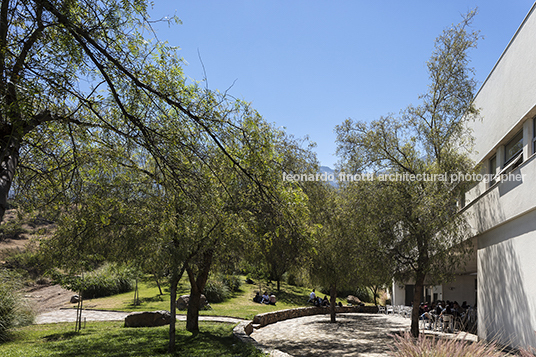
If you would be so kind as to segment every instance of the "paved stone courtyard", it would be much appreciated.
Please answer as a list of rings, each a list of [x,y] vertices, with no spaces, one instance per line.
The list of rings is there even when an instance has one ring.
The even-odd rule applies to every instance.
[[[403,317],[360,313],[358,314],[343,314],[337,315],[337,323],[330,323],[330,315],[319,315],[303,317],[277,322],[254,331],[250,336],[265,347],[277,349],[293,356],[361,356],[365,357],[386,356],[390,350],[393,341],[392,334],[402,331],[407,331],[410,326],[410,320]]]
[[[256,330],[250,336],[266,351],[274,350],[270,356],[354,356],[365,357],[388,356],[393,344],[392,334],[410,330],[410,319],[395,315],[357,313],[337,314],[337,323],[331,324],[329,315],[317,315],[290,319],[271,324]],[[74,322],[76,318],[76,309],[61,309],[40,314],[36,320],[36,324],[63,322]],[[84,310],[82,318],[88,321],[123,320],[129,313],[124,312]],[[200,316],[200,320],[220,322],[236,324],[244,320],[233,318],[213,316]],[[452,334],[441,334],[454,338],[476,339],[475,335],[459,336]],[[186,316],[178,315],[177,320],[185,320]]]

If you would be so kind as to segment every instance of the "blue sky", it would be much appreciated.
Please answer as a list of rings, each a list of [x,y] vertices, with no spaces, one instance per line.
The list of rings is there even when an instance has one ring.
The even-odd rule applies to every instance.
[[[150,12],[152,19],[176,15],[181,19],[182,25],[156,26],[159,39],[181,48],[179,53],[188,64],[184,69],[186,75],[196,80],[203,80],[204,74],[199,55],[205,67],[209,88],[223,91],[231,87],[229,93],[252,104],[266,120],[298,137],[309,136],[317,145],[316,152],[322,165],[334,167],[337,160],[334,127],[347,118],[369,121],[390,113],[398,113],[410,104],[418,104],[418,96],[427,90],[428,80],[425,64],[432,52],[435,38],[449,25],[460,21],[462,14],[478,6],[478,14],[472,26],[485,37],[471,53],[472,62],[479,84],[484,81],[533,4],[533,0],[407,0],[374,0],[288,1],[228,0],[166,1],[158,0]]]

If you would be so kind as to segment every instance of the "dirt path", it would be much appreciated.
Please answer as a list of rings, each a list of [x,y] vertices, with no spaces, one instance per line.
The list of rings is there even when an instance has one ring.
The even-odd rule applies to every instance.
[[[76,294],[57,285],[35,285],[24,290],[24,296],[30,301],[30,305],[34,307],[37,314],[41,314],[47,312],[60,309],[60,308],[71,307],[70,298]]]

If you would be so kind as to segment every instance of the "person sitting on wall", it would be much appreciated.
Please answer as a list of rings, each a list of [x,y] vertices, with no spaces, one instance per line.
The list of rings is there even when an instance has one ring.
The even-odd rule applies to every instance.
[[[321,297],[317,297],[315,300],[314,304],[316,305],[314,306],[321,307],[323,303],[323,299]]]
[[[306,302],[310,303],[310,302],[314,303],[316,302],[316,298],[315,289],[312,289],[312,291],[309,295],[309,300]]]
[[[329,300],[327,296],[325,296],[322,302],[322,306],[330,307],[328,306],[330,306]]]

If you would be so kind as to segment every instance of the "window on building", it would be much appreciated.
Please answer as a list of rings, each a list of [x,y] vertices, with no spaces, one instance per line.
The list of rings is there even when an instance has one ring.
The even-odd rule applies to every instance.
[[[495,155],[489,159],[489,165],[490,183],[489,181],[490,186],[494,184],[497,181],[494,179],[497,172],[497,166],[496,157]]]
[[[515,158],[522,152],[523,146],[523,132],[521,129],[512,140],[506,144],[505,149],[505,165]]]
[[[532,144],[533,148],[532,152],[533,154],[536,153],[536,117],[534,118],[533,119],[533,135]]]

